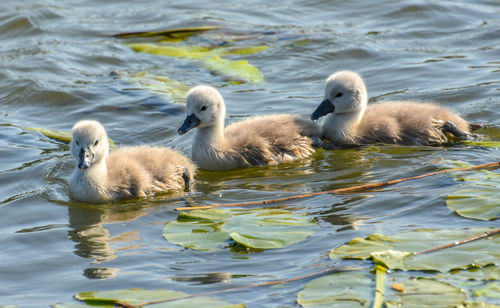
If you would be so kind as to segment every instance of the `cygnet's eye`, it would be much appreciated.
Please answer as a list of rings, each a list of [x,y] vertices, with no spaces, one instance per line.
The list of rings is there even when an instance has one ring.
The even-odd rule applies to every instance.
[[[205,105],[201,107],[200,110],[201,111],[205,111],[207,108]]]
[[[340,92],[336,94],[336,97],[341,97],[342,95],[342,93]]]
[[[98,145],[98,141],[100,140],[96,140],[94,144],[94,146],[97,146]]]
[[[79,146],[80,146],[79,142],[77,141],[76,140],[76,145]]]

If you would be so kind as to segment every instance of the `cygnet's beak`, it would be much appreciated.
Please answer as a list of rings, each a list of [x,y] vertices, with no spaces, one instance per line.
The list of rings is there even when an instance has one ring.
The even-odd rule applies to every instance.
[[[193,128],[197,127],[200,123],[200,121],[197,116],[193,113],[186,117],[186,118],[184,122],[181,127],[177,131],[179,135],[183,135],[184,134]]]
[[[81,169],[87,169],[92,163],[94,156],[92,152],[91,152],[89,148],[81,148],[79,153],[78,168]]]
[[[331,101],[327,99],[326,99],[322,101],[315,111],[311,114],[311,118],[312,120],[316,120],[321,117],[334,112],[335,108]]]

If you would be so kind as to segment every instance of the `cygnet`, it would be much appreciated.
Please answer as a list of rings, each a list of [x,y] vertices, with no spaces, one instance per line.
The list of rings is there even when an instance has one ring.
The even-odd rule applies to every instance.
[[[383,143],[413,145],[428,145],[446,143],[450,134],[460,139],[465,139],[471,137],[467,121],[447,109],[434,104],[410,101],[391,101],[375,103],[368,105],[368,97],[364,81],[357,73],[350,71],[340,71],[331,75],[326,81],[324,99],[311,116],[311,120],[316,120],[322,116],[326,116],[321,128],[322,136],[328,139],[334,144],[345,145],[354,144],[375,143],[379,142]]]
[[[135,146],[131,147],[122,147],[109,153],[109,146],[108,137],[105,129],[98,121],[90,120],[83,120],[76,123],[72,130],[71,153],[76,161],[76,166],[69,180],[69,189],[71,198],[78,201],[94,203],[101,203],[131,198],[151,196],[160,191],[184,190],[192,181],[196,170],[196,166],[186,157],[176,150],[164,147]]]
[[[215,170],[228,170],[251,166],[260,166],[278,163],[306,157],[314,153],[311,137],[320,135],[319,128],[316,123],[305,117],[289,114],[277,114],[252,117],[232,124],[226,127],[224,123],[226,110],[224,99],[218,90],[210,86],[200,85],[191,89],[186,97],[187,111],[187,117],[177,132],[181,135],[196,127],[192,148],[192,159],[200,169]]]

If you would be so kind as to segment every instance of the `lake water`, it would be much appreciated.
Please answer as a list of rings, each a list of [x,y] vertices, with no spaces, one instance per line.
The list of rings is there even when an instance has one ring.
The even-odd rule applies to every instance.
[[[422,228],[498,227],[498,221],[471,220],[459,216],[446,208],[446,196],[461,186],[448,174],[403,183],[376,191],[344,195],[324,195],[278,204],[281,208],[305,214],[317,221],[315,232],[304,241],[284,248],[241,254],[226,249],[215,252],[196,251],[171,244],[162,237],[163,223],[177,219],[176,207],[269,199],[412,176],[452,166],[454,160],[476,165],[500,160],[500,149],[459,145],[436,147],[408,147],[376,145],[355,150],[319,151],[312,159],[265,168],[252,168],[228,172],[199,172],[195,189],[183,196],[160,196],[153,199],[94,206],[70,202],[67,180],[73,166],[68,144],[25,128],[36,127],[68,131],[79,118],[100,119],[117,145],[149,144],[171,146],[190,154],[192,133],[180,137],[175,133],[185,116],[184,105],[161,99],[151,91],[135,89],[117,74],[146,72],[179,80],[191,86],[207,83],[218,87],[226,99],[229,121],[252,115],[285,112],[310,114],[322,99],[324,79],[341,68],[355,70],[365,78],[371,100],[414,99],[436,102],[453,110],[471,122],[500,127],[500,4],[496,1],[237,1],[175,1],[1,0],[0,9],[0,304],[21,307],[43,307],[62,302],[71,302],[74,294],[87,291],[133,288],[178,290],[191,294],[306,275],[331,264],[327,252],[353,238],[379,232],[386,234]],[[264,74],[264,83],[234,83],[188,59],[165,57],[136,52],[111,35],[122,32],[201,26],[219,25],[218,35],[193,38],[201,44],[214,44],[232,35],[236,44],[267,45],[265,52],[229,57],[234,60],[246,59]],[[307,281],[298,281],[278,287],[257,288],[215,295],[219,299],[252,307],[298,307],[296,296]]]

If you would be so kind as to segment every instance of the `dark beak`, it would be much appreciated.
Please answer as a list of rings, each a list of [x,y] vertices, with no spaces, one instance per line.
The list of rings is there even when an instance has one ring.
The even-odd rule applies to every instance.
[[[197,127],[200,123],[200,121],[193,112],[191,115],[187,116],[184,122],[181,127],[177,131],[179,135],[183,135],[184,134],[193,128]]]
[[[311,118],[312,120],[316,120],[321,117],[334,112],[335,108],[331,101],[327,99],[326,99],[322,101],[315,111],[311,114]]]
[[[93,153],[91,152],[89,148],[84,149],[82,147],[79,153],[78,168],[81,169],[87,169],[92,163],[92,161],[94,157]]]

